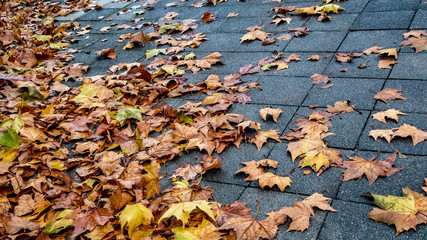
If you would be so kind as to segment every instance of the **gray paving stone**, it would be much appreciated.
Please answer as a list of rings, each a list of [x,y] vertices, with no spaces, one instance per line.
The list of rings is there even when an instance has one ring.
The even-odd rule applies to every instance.
[[[254,144],[250,143],[241,143],[239,150],[235,146],[231,146],[223,151],[219,156],[220,161],[224,164],[218,169],[213,169],[204,174],[203,178],[208,181],[233,184],[243,186],[247,186],[251,183],[243,180],[248,176],[243,173],[234,174],[239,170],[245,166],[240,163],[254,160],[265,159],[271,149],[274,145],[276,141],[270,139],[269,142],[263,146],[259,152]]]
[[[282,34],[287,34],[287,30],[290,28],[303,27],[305,24],[310,18],[306,17],[302,17],[297,15],[292,15],[290,14],[286,16],[292,18],[292,22],[288,23],[283,22],[278,25],[275,25],[277,24],[270,22],[274,19],[271,18],[266,20],[263,24],[264,26],[263,31],[273,34],[270,36],[275,37],[279,36]],[[293,35],[292,33],[289,34]]]
[[[85,51],[89,51],[93,52],[98,51],[102,49],[109,48],[115,49],[119,44],[120,43],[116,42],[118,38],[117,34],[85,34],[87,35],[79,36],[73,36],[78,39],[79,39],[79,41],[75,43],[71,43],[70,46],[79,50]],[[103,41],[101,40],[106,40],[107,41]]]
[[[232,184],[227,184],[215,182],[206,181],[202,181],[201,184],[202,187],[209,187],[213,189],[214,190],[213,194],[215,198],[215,200],[223,206],[227,204],[231,204],[238,200],[238,199],[245,189],[245,188],[246,187]]]
[[[427,27],[427,10],[418,10],[416,13],[414,18],[411,24],[411,28],[414,29],[426,29]]]
[[[127,2],[128,1],[124,2],[110,2],[104,5],[103,7],[106,8],[116,8],[121,9],[125,8],[131,4],[133,3],[131,2]]]
[[[265,76],[259,80],[262,91],[255,91],[251,93],[252,99],[252,103],[267,104],[292,105],[300,105],[304,99],[311,87],[311,80],[306,78],[293,77],[273,76]]]
[[[411,138],[396,138],[392,139],[390,145],[384,138],[378,138],[376,142],[372,137],[369,136],[369,131],[375,129],[390,129],[398,127],[405,123],[413,126],[419,129],[427,129],[427,123],[425,120],[425,114],[410,113],[408,116],[399,115],[399,123],[392,121],[388,121],[387,124],[382,123],[377,120],[369,119],[359,141],[358,145],[358,149],[363,150],[379,151],[392,152],[398,149],[401,153],[406,154],[427,155],[427,142],[422,142],[414,146]]]
[[[213,33],[218,31],[219,33],[223,33],[220,27],[227,19],[225,18],[216,18],[218,19],[212,22],[206,23],[199,21],[197,22],[199,26],[194,30],[192,31],[195,32],[200,32],[208,34],[209,33]]]
[[[319,22],[316,18],[311,17],[305,25],[305,27],[307,27],[312,31],[344,31],[348,30],[355,20],[358,15],[359,14],[341,14],[337,15],[330,15],[332,18],[332,20],[323,22]]]
[[[59,21],[70,21],[72,19],[76,19],[84,15],[86,13],[83,11],[77,11],[79,12],[75,12],[71,14],[64,16],[56,17],[55,19]]]
[[[256,65],[259,60],[266,57],[272,54],[269,52],[241,52],[237,53],[220,51],[223,56],[219,58],[223,63],[223,65],[218,64],[213,66],[211,69],[204,70],[203,73],[208,74],[223,74],[225,75],[230,74],[234,74],[239,72],[239,68],[244,66],[248,64],[252,64]],[[208,55],[212,52],[204,52],[197,55],[201,58]]]
[[[335,57],[329,64],[327,68],[323,74],[331,74],[329,75],[331,78],[336,77],[344,77],[342,78],[350,77],[365,78],[369,78],[386,79],[391,71],[391,69],[382,69],[378,68],[378,62],[380,57],[374,54],[372,54],[369,56],[362,55],[360,58],[354,58],[351,62],[345,63],[341,63],[337,61]],[[358,66],[362,64],[366,64],[366,68],[359,68]],[[341,69],[347,69],[347,71],[340,72]]]
[[[354,149],[368,117],[370,112],[362,111],[362,114],[358,114],[357,112],[345,113],[341,113],[341,120],[338,115],[332,117],[332,127],[329,129],[331,133],[334,133],[335,135],[328,136],[323,140],[327,143],[329,147],[335,148],[348,149]],[[292,132],[290,129],[294,127],[295,121],[300,118],[305,118],[302,116],[308,116],[315,111],[320,110],[326,111],[326,109],[318,109],[314,110],[304,107],[300,107],[297,112],[297,113],[302,115],[295,115],[291,121],[285,132],[286,133]]]
[[[303,172],[309,168],[301,168],[297,166],[300,160],[298,157],[293,163],[289,152],[287,152],[287,140],[286,143],[280,143],[275,145],[268,158],[279,162],[277,170],[272,169],[274,173],[278,175],[286,173],[295,168],[295,169],[284,177],[290,177],[292,181],[291,186],[285,189],[285,192],[302,194],[305,195],[310,195],[317,192],[318,193],[323,194],[327,197],[334,198],[337,193],[341,183],[340,179],[342,174],[343,169],[336,167],[331,167],[318,176],[315,172],[308,175],[304,175]],[[347,155],[352,156],[353,152],[346,150],[339,150],[345,160]],[[256,182],[251,186],[258,187],[258,182]],[[279,189],[273,188],[277,191],[281,191]]]
[[[70,62],[71,64],[76,63],[82,63],[85,65],[89,65],[96,61],[97,57],[96,55],[89,53],[88,53],[84,51],[80,51],[80,52],[74,54],[75,58]]]
[[[336,101],[343,100],[350,100],[351,104],[356,105],[356,108],[360,109],[371,110],[375,104],[375,100],[372,96],[373,92],[369,90],[372,89],[375,91],[380,91],[385,80],[374,79],[336,78],[331,78],[330,83],[335,84],[332,87],[324,89],[320,88],[325,84],[314,85],[314,86],[308,95],[303,104],[307,106],[313,105],[317,105],[321,107],[327,107],[327,105],[333,106]]]
[[[414,11],[389,11],[385,12],[362,12],[356,20],[354,24],[352,25],[351,30],[361,30],[392,29],[406,29],[408,28],[414,14]]]
[[[417,226],[417,232],[412,230],[408,232],[402,232],[397,238],[395,235],[395,230],[394,226],[388,226],[383,223],[378,223],[368,217],[368,213],[373,209],[374,205],[370,204],[369,205],[343,201],[333,200],[332,207],[339,211],[335,212],[328,212],[325,222],[317,239],[325,240],[323,239],[355,239],[359,240],[374,239],[411,239],[418,240],[425,239],[427,227],[425,224]]]
[[[77,18],[76,20],[79,21],[84,21],[97,20],[101,20],[109,17],[118,11],[118,9],[103,9],[105,8],[98,10],[94,10],[87,12],[83,15]]]
[[[397,157],[394,166],[397,168],[403,168],[402,170],[389,177],[378,177],[376,181],[370,186],[368,181],[365,176],[361,179],[350,180],[342,183],[338,194],[337,198],[342,200],[370,204],[370,199],[365,197],[364,193],[369,192],[381,195],[387,195],[402,196],[402,192],[401,190],[407,186],[413,191],[422,192],[421,186],[424,185],[425,172],[420,169],[427,169],[427,161],[425,161],[425,157],[420,156],[406,155],[406,158],[401,158]],[[368,160],[376,156],[377,152],[357,151],[354,156],[358,156]],[[376,160],[383,160],[390,156],[392,153],[380,153]]]
[[[277,211],[284,207],[292,207],[294,202],[303,200],[295,194],[284,193],[275,191],[268,191],[256,188],[247,188],[243,193],[238,202],[249,202],[246,206],[252,209],[251,214],[254,217],[257,211],[256,200],[259,200],[259,211],[257,219],[260,220],[265,219],[267,216],[264,214],[273,211]],[[310,219],[310,228],[302,233],[294,231],[286,232],[289,226],[291,221],[289,220],[284,224],[280,226],[275,239],[316,239],[317,236],[322,224],[322,222],[314,219]],[[326,212],[315,209],[315,218],[322,220],[326,217]]]
[[[360,0],[356,1],[347,1],[335,3],[343,7],[344,9],[343,13],[347,13],[345,14],[352,13],[358,13],[362,12],[369,0]]]
[[[327,52],[331,51],[332,52],[337,50],[340,44],[347,34],[344,32],[309,32],[308,36],[303,37],[293,38],[284,50],[289,51],[301,51],[322,52]]]
[[[221,29],[221,32],[226,33],[242,33],[242,37],[247,31],[246,28],[254,26],[262,26],[264,22],[270,19],[270,17],[260,18],[247,18],[236,17],[232,18],[228,18],[220,25],[219,29]]]
[[[390,1],[384,0],[371,0],[367,5],[364,10],[365,11],[372,12],[385,11],[398,11],[411,10],[415,10],[417,9],[420,2],[419,0],[405,0],[394,2],[392,3],[394,4],[390,4]]]
[[[242,6],[234,13],[239,13],[239,17],[267,17],[265,16],[270,17],[274,14],[271,12],[269,12],[270,9],[275,7],[279,5],[275,3],[271,3],[269,4],[247,4],[243,6]]]
[[[249,51],[254,52],[258,51],[262,52],[269,51],[275,51],[282,52],[287,45],[290,41],[289,40],[285,41],[277,40],[275,43],[267,45],[262,45],[262,42],[258,40],[255,41],[245,42],[240,43],[236,50],[236,52],[247,52]],[[239,43],[240,41],[240,37],[244,36],[243,35],[239,35]]]
[[[403,90],[401,93],[408,100],[402,100],[390,101],[389,100],[387,104],[379,100],[376,105],[376,109],[381,110],[386,110],[392,108],[394,108],[406,113],[416,112],[419,113],[427,113],[427,100],[426,96],[427,88],[427,81],[419,81],[397,80],[388,80],[383,88],[391,88]]]
[[[426,66],[427,58],[427,53],[423,52],[417,54],[413,53],[401,53],[398,58],[399,64],[394,65],[391,73],[389,78],[400,79],[414,79],[427,80],[426,76],[427,70]]]
[[[342,43],[337,52],[357,52],[362,53],[366,49],[375,46],[379,46],[385,48],[383,49],[390,48],[394,48],[400,46],[398,45],[402,40],[402,34],[407,31],[401,30],[379,30],[375,31],[359,31],[349,32],[345,39]]]

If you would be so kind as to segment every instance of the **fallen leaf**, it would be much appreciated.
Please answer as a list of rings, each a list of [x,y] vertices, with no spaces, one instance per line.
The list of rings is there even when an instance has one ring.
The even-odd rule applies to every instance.
[[[384,123],[387,124],[386,119],[387,118],[389,118],[395,120],[397,123],[398,121],[398,115],[408,115],[395,109],[389,109],[385,111],[378,112],[372,115],[372,118]]]
[[[387,88],[389,89],[384,89],[376,94],[374,95],[374,99],[383,101],[383,102],[387,103],[388,100],[407,100],[400,92],[403,90]]]
[[[279,108],[275,109],[267,107],[265,108],[260,110],[260,114],[264,121],[267,121],[267,114],[272,116],[273,120],[276,122],[277,122],[280,115],[283,111]]]
[[[375,208],[370,212],[368,213],[368,217],[378,222],[382,222],[391,225],[395,225],[396,229],[396,236],[405,231],[412,229],[416,230],[416,226],[423,223],[427,223],[426,214],[427,216],[427,211],[425,205],[427,198],[421,194],[417,193],[407,187],[402,189],[403,193],[403,197],[398,197],[389,195],[385,196],[369,193],[374,199],[373,203],[382,209]]]
[[[393,68],[390,66],[393,65],[399,63],[399,62],[391,60],[379,60],[378,65],[379,68],[382,69],[389,69]]]
[[[205,23],[211,22],[216,20],[215,16],[214,18],[212,13],[208,13],[210,12],[208,11],[204,13],[202,17],[202,21]]]
[[[222,230],[233,229],[236,234],[236,239],[249,240],[257,240],[261,238],[269,239],[273,239],[275,237],[278,228],[276,223],[271,220],[265,220],[259,221],[255,219],[249,218],[243,218],[240,217],[236,218],[232,218],[227,220],[224,225],[217,229]]]
[[[380,50],[376,53],[379,55],[384,55],[390,57],[394,57],[395,61],[398,57],[397,50],[396,48],[391,48],[387,49]]]
[[[239,16],[239,14],[237,13],[228,13],[227,18],[230,18]]]
[[[401,168],[395,168],[392,166],[395,160],[397,155],[397,151],[384,160],[376,161],[377,155],[367,161],[361,157],[355,156],[357,157],[348,157],[351,161],[345,161],[341,164],[343,168],[347,168],[343,173],[343,177],[342,181],[348,181],[356,178],[361,179],[364,174],[367,178],[370,186],[377,180],[378,176],[386,176],[388,177],[403,169]]]
[[[382,49],[383,47],[374,46],[372,47],[367,49],[363,51],[364,54],[368,56],[372,53],[376,53]]]
[[[320,60],[320,56],[318,55],[313,55],[309,56],[307,60],[312,61],[319,61]]]
[[[99,51],[98,51],[94,53],[101,57],[104,56],[111,59],[115,59],[117,56],[115,52],[115,50],[109,48],[107,49],[103,49]]]
[[[151,223],[154,219],[154,217],[152,213],[148,208],[143,205],[139,203],[127,205],[126,206],[120,214],[119,217],[119,222],[123,230],[124,226],[128,226],[128,233],[131,235],[135,230],[135,228],[141,225],[150,225]]]
[[[376,142],[378,137],[383,138],[385,138],[388,143],[390,143],[392,137],[393,131],[390,129],[374,129],[376,130],[372,130],[369,132],[369,136],[372,136]]]
[[[262,146],[266,143],[268,139],[273,139],[279,142],[281,142],[278,134],[278,130],[270,130],[266,131],[259,131],[257,135],[252,139],[251,138],[251,142],[255,143],[258,149],[258,151],[260,151]]]
[[[311,76],[312,81],[313,79],[313,84],[328,83],[330,80],[328,75],[317,74],[317,73]]]
[[[282,177],[274,174],[270,172],[268,172],[258,176],[259,184],[261,188],[265,188],[267,186],[271,188],[276,184],[283,193],[284,189],[292,183],[292,180],[288,177]]]
[[[405,138],[406,137],[410,136],[412,138],[413,144],[414,146],[423,141],[427,140],[427,132],[420,130],[415,127],[408,124],[404,124],[394,129],[396,130],[393,134],[392,138],[396,137],[396,136]]]

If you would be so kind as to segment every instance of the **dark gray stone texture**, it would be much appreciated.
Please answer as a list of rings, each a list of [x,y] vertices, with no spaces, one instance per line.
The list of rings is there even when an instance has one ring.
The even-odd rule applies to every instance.
[[[414,53],[404,53],[400,54],[398,59],[399,63],[394,66],[389,78],[396,79],[413,79],[426,80],[426,72],[427,52],[421,52],[416,54]]]
[[[293,38],[286,48],[285,51],[296,51],[325,52],[332,51],[332,52],[336,51],[345,37],[346,32],[309,32],[309,34],[303,37]]]
[[[408,28],[414,14],[414,11],[389,11],[385,12],[362,12],[358,17],[353,25],[352,24],[351,30],[366,30],[389,29],[406,29]]]

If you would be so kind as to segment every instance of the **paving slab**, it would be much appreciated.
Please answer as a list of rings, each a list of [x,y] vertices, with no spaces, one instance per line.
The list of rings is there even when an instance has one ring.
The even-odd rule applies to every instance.
[[[380,91],[384,83],[384,80],[377,79],[343,78],[330,78],[330,83],[334,84],[333,86],[325,89],[320,88],[325,84],[314,85],[310,92],[302,104],[308,106],[313,105],[317,105],[320,107],[326,107],[329,105],[333,106],[337,101],[344,100],[350,100],[350,104],[356,105],[356,108],[361,109],[368,110],[372,109],[376,101],[373,97],[374,93],[369,89],[373,89],[375,91]]]
[[[427,29],[427,10],[418,10],[416,13],[414,18],[411,24],[411,28],[414,29],[423,29],[423,30]]]
[[[408,100],[402,100],[388,101],[388,104],[381,101],[377,101],[376,108],[378,110],[386,110],[392,108],[394,108],[406,113],[413,113],[411,112],[420,113],[427,113],[427,100],[426,96],[427,82],[421,80],[417,81],[399,80],[388,80],[384,86],[384,88],[391,88],[403,90],[401,93]]]
[[[310,79],[297,77],[270,76],[263,76],[259,81],[262,91],[255,91],[251,93],[252,103],[265,104],[292,105],[300,105],[304,99],[310,89],[312,85]]]
[[[310,18],[304,26],[309,28],[312,31],[347,31],[351,26],[355,20],[357,18],[358,14],[341,14],[337,15],[330,15],[332,16],[332,20],[328,21],[320,22],[314,17]],[[345,10],[344,13],[346,12]]]
[[[364,11],[371,12],[375,12],[382,11],[386,12],[391,11],[397,11],[414,10],[418,9],[418,6],[420,2],[419,0],[405,0],[393,2],[393,4],[390,4],[390,1],[386,0],[370,0],[366,7],[365,7]]]
[[[358,179],[350,180],[342,183],[337,196],[337,199],[361,203],[369,204],[371,200],[364,195],[367,192],[382,195],[387,195],[402,196],[402,188],[408,187],[412,190],[420,193],[422,191],[421,187],[424,183],[425,171],[419,171],[422,169],[426,169],[427,165],[427,161],[425,161],[425,157],[410,155],[405,155],[404,159],[397,157],[393,165],[397,168],[402,168],[402,170],[389,177],[384,177],[380,176],[370,187],[365,175],[360,180]],[[376,156],[378,152],[372,151],[357,151],[354,155],[368,160]],[[393,153],[382,153],[382,151],[376,159],[377,160],[383,160],[390,156]]]
[[[120,10],[116,9],[107,9],[103,8],[99,10],[93,10],[75,19],[78,21],[86,21],[101,20],[109,17]]]
[[[426,67],[425,63],[427,62],[427,53],[421,52],[416,54],[414,53],[401,53],[398,58],[399,64],[394,65],[392,71],[389,78],[398,79],[415,79],[426,80]]]
[[[374,205],[369,204],[369,205],[343,201],[335,200],[334,201],[331,206],[339,211],[335,212],[329,212],[325,220],[326,224],[324,224],[317,239],[356,239],[360,240],[373,239],[408,239],[421,240],[426,238],[426,233],[427,227],[425,224],[417,226],[417,233],[413,230],[401,233],[397,238],[395,235],[395,230],[394,226],[388,226],[385,224],[376,222],[368,217],[368,213],[373,209]]]
[[[206,38],[208,39],[209,44],[201,44],[198,48],[194,48],[194,52],[199,52],[203,51],[207,52],[211,52],[220,51],[218,52],[227,51],[232,52],[236,50],[236,49],[240,47],[240,40],[241,34],[233,33],[209,33],[211,34],[206,34]],[[261,46],[261,42],[257,42],[260,44]]]
[[[364,50],[374,46],[379,46],[385,48],[383,49],[390,48],[394,48],[399,47],[399,43],[403,40],[402,34],[408,31],[404,30],[377,30],[373,31],[357,31],[349,32],[345,39],[342,43],[337,52],[353,52],[362,53]]]
[[[413,11],[388,11],[386,12],[362,12],[358,17],[355,22],[350,29],[353,30],[367,30],[388,29],[407,29],[409,26],[413,16],[415,12]]]
[[[246,187],[237,185],[214,182],[202,180],[201,185],[203,187],[209,187],[214,190],[213,194],[215,198],[214,199],[223,206],[227,204],[231,204],[238,200],[241,195],[245,189],[245,188]]]
[[[413,126],[419,129],[427,129],[427,123],[425,120],[425,114],[410,113],[406,116],[399,115],[399,123],[392,121],[387,121],[387,124],[382,123],[377,120],[375,120],[370,117],[362,134],[359,141],[358,145],[358,149],[363,150],[381,151],[388,152],[393,152],[398,149],[402,153],[406,154],[423,155],[427,155],[427,142],[422,142],[414,146],[411,137],[403,138],[397,137],[391,140],[391,145],[384,138],[378,138],[376,142],[372,137],[369,136],[369,131],[376,129],[389,129],[396,128],[405,123]]]
[[[284,50],[289,51],[300,51],[321,52],[336,51],[345,37],[347,32],[335,31],[337,32],[322,32],[309,32],[309,34],[303,37],[293,38]]]
[[[235,18],[229,18],[224,21],[217,30],[219,30],[224,33],[242,33],[242,37],[247,31],[246,29],[249,27],[256,26],[262,26],[264,22],[270,23],[270,17],[256,18],[253,17],[251,18],[233,17]]]
[[[251,213],[253,217],[256,215],[257,209],[256,201],[259,200],[259,212],[257,218],[259,221],[267,217],[266,213],[273,211],[277,211],[284,207],[292,207],[294,202],[303,200],[301,198],[294,194],[285,193],[273,191],[267,191],[256,188],[247,188],[243,193],[239,199],[239,202],[249,202],[246,206],[252,209]],[[326,212],[315,209],[315,217],[320,220],[310,219],[310,228],[302,233],[294,231],[286,232],[290,224],[290,219],[284,224],[280,226],[275,239],[316,239],[319,231],[322,225],[322,220],[326,217]]]

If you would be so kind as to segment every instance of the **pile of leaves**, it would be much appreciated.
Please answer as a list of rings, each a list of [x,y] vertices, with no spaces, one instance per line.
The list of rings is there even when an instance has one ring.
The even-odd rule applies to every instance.
[[[242,142],[254,143],[259,151],[269,139],[281,142],[278,130],[262,130],[259,123],[247,120],[245,116],[228,112],[232,104],[244,104],[252,99],[246,91],[260,88],[259,83],[243,83],[241,76],[275,68],[279,70],[288,68],[287,63],[300,61],[299,56],[295,53],[282,61],[283,53],[276,53],[273,59],[262,58],[256,67],[246,66],[237,73],[221,78],[213,73],[200,83],[187,83],[183,73],[198,73],[221,63],[221,53],[215,52],[199,58],[193,52],[184,56],[177,54],[197,47],[209,39],[202,33],[192,32],[199,26],[195,19],[161,24],[146,22],[133,28],[152,27],[152,32],[147,33],[143,31],[119,36],[118,42],[125,41],[123,49],[131,49],[154,41],[156,48],[145,51],[146,59],[152,59],[150,64],[122,63],[108,67],[109,74],[90,77],[83,76],[88,67],[81,64],[70,64],[76,49],[70,48],[69,42],[79,41],[76,37],[88,34],[91,30],[73,21],[56,25],[54,18],[80,10],[89,11],[103,8],[88,1],[65,1],[65,3],[29,0],[6,1],[1,7],[0,36],[1,131],[0,136],[0,234],[11,238],[56,239],[70,238],[107,239],[225,239],[245,239],[274,238],[280,225],[291,219],[289,230],[303,231],[309,228],[310,219],[315,215],[315,208],[326,211],[336,211],[327,203],[330,199],[316,193],[268,215],[264,220],[257,220],[258,211],[253,219],[245,203],[235,203],[223,206],[215,200],[212,188],[200,186],[202,175],[222,164],[213,154],[219,154],[232,145],[239,147]],[[345,167],[344,178],[348,180],[366,175],[370,183],[380,176],[389,176],[400,170],[392,167],[396,153],[386,160],[378,161],[354,158],[344,162],[339,151],[329,148],[323,139],[330,134],[331,116],[356,110],[348,101],[339,101],[325,112],[317,111],[306,118],[298,120],[294,132],[285,136],[293,160],[300,158],[300,167],[309,167],[319,174],[331,166]],[[277,161],[265,159],[245,163],[246,167],[240,170],[250,176],[245,180],[258,180],[261,188],[278,186],[281,191],[291,184],[292,179],[264,171],[268,167],[277,167]],[[204,152],[198,164],[185,164],[174,171],[172,187],[161,189],[160,182],[165,176],[160,175],[162,165],[190,151]],[[261,40],[266,45],[276,41],[258,27],[251,27],[241,41]],[[199,94],[202,99],[174,107],[161,100],[188,94]],[[337,13],[339,7],[327,0],[326,5],[314,7],[314,13],[323,16],[331,11]],[[410,212],[417,220],[413,226],[398,227],[398,233],[422,223],[421,214],[426,210],[418,206]],[[418,49],[425,35],[412,33],[403,45],[410,44]],[[267,108],[259,112],[264,119],[270,114],[276,123],[280,113],[277,109]],[[115,49],[100,49],[95,53],[101,58],[116,58]],[[404,197],[424,201],[422,196],[406,190]],[[147,0],[141,4],[148,12],[158,0]],[[215,20],[211,13],[206,12],[201,22],[208,23]],[[308,34],[308,29],[288,29],[298,35]],[[174,19],[178,14],[172,11],[162,18],[168,21]],[[377,170],[376,176],[368,175],[373,165]],[[377,214],[371,214],[376,221],[386,221]],[[399,129],[393,134],[404,137],[403,129]],[[288,20],[276,15],[276,23]],[[309,11],[296,8],[288,11],[305,12]],[[410,136],[420,142],[419,133]],[[115,28],[129,28],[125,23]],[[171,8],[179,3],[165,4]],[[391,52],[376,52],[393,56]],[[354,168],[364,168],[356,174]],[[112,27],[105,27],[102,32],[108,31]],[[162,59],[159,54],[171,56]],[[207,3],[217,4],[215,0]]]

